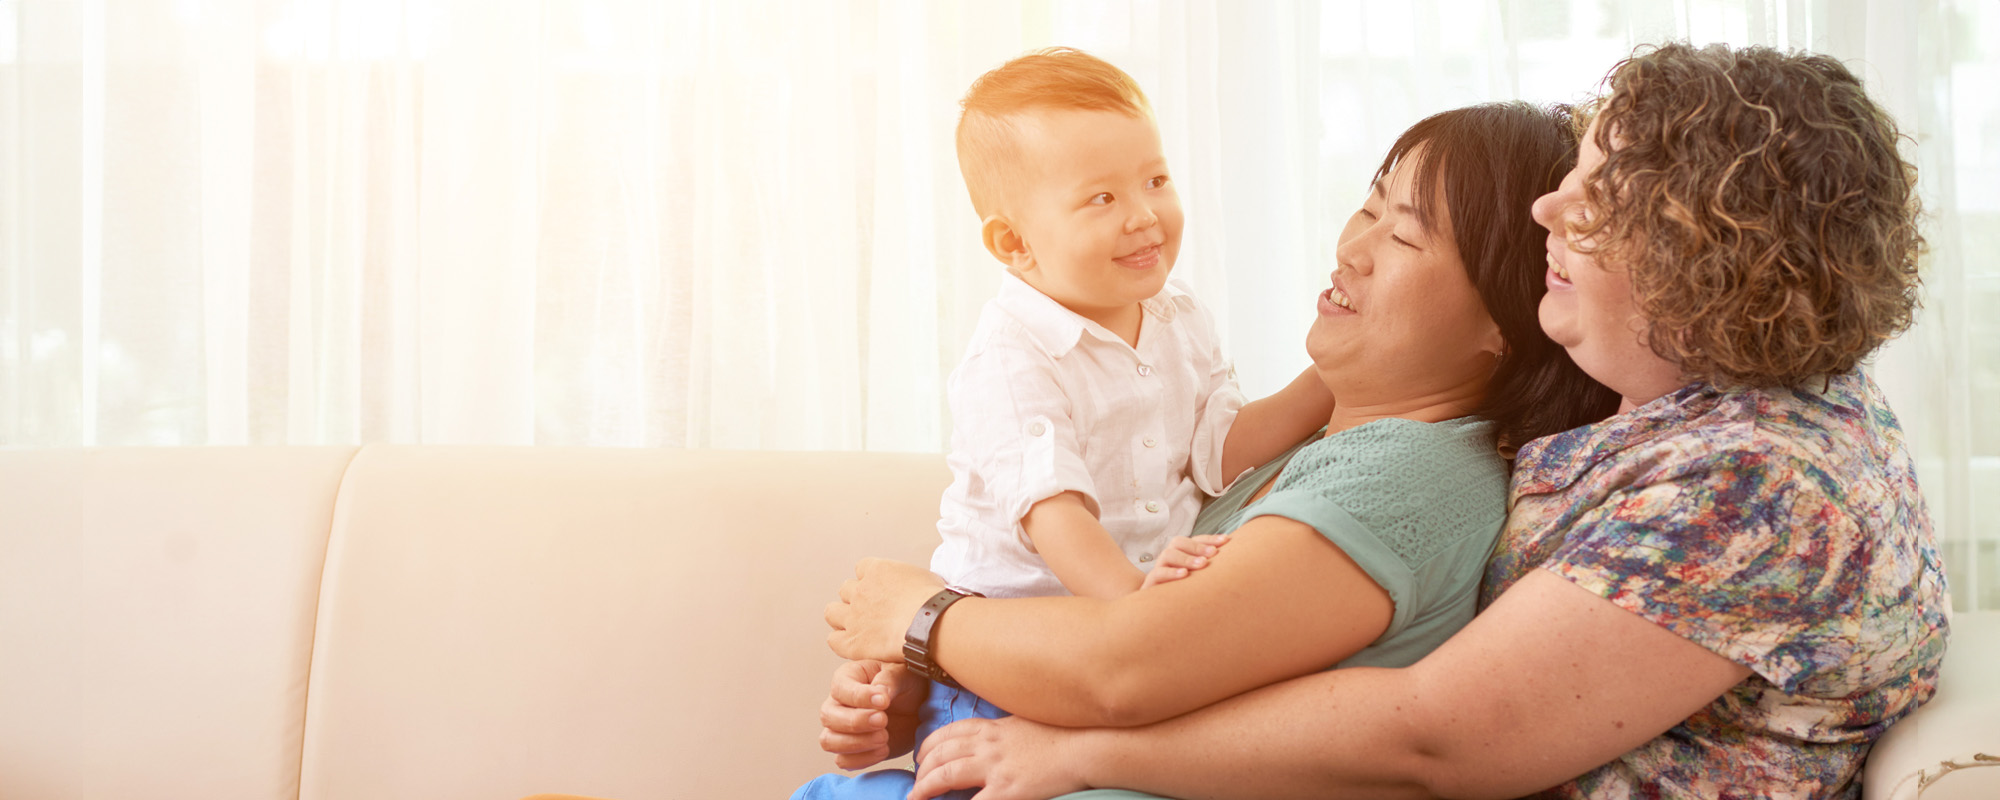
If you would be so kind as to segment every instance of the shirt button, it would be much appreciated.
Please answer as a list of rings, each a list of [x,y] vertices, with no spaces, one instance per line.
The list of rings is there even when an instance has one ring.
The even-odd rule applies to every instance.
[[[1143,563],[1152,561],[1156,555],[1149,553],[1142,555],[1138,560]]]
[[[1041,436],[1046,432],[1046,428],[1044,424],[1040,422],[1035,422],[1030,425],[1027,430],[1029,435],[1035,437]]]
[[[1143,440],[1143,445],[1148,448],[1156,447],[1158,441],[1152,437],[1148,437]]]
[[[1143,377],[1152,375],[1152,366],[1145,364],[1140,364],[1137,369],[1138,374]]]
[[[1145,506],[1146,511],[1156,513],[1161,510],[1161,504],[1157,501],[1148,501]]]

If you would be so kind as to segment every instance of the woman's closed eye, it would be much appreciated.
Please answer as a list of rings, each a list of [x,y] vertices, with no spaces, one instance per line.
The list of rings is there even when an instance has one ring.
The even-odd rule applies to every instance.
[[[1562,215],[1562,223],[1565,237],[1575,249],[1580,239],[1587,235],[1582,232],[1590,227],[1595,217],[1584,203],[1575,203],[1566,208]]]
[[[1565,215],[1577,225],[1588,225],[1595,217],[1588,202],[1577,202],[1571,204],[1565,211]]]
[[[1379,216],[1374,212],[1365,207],[1356,211],[1356,216],[1372,223],[1378,220]],[[1414,249],[1421,250],[1421,247],[1403,238],[1392,231],[1390,235],[1391,240],[1400,245]]]

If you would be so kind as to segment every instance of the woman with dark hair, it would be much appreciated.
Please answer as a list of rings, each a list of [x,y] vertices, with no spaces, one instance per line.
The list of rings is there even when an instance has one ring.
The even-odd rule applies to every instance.
[[[1485,576],[1477,619],[1410,668],[1336,670],[1295,678],[1148,727],[1063,729],[1014,718],[943,729],[926,745],[916,795],[983,784],[982,798],[1039,798],[1088,787],[1123,787],[1198,797],[1318,797],[1333,794],[1476,797],[1858,797],[1860,769],[1874,740],[1933,693],[1947,633],[1945,581],[1899,425],[1859,362],[1910,323],[1920,248],[1913,168],[1899,156],[1896,126],[1841,63],[1821,56],[1668,44],[1617,65],[1569,177],[1532,207],[1547,231],[1540,327],[1621,400],[1613,418],[1524,444],[1515,463],[1509,517]],[[865,563],[829,613],[837,653],[874,657],[935,585],[883,563]],[[955,674],[999,649],[987,641],[1059,612],[982,599],[951,610],[936,657]],[[876,687],[885,698],[901,686],[892,676]],[[1226,550],[1208,569],[1224,569],[1237,554]],[[836,682],[851,701],[870,694]]]
[[[1574,136],[1557,134],[1551,124],[1574,125],[1568,107],[1538,109],[1519,102],[1473,106],[1434,115],[1415,124],[1396,141],[1375,174],[1377,183],[1421,145],[1427,156],[1416,160],[1416,210],[1421,220],[1448,219],[1457,251],[1486,308],[1509,342],[1509,356],[1496,365],[1484,402],[1473,413],[1496,423],[1502,451],[1509,457],[1528,440],[1604,418],[1615,411],[1617,396],[1582,372],[1561,348],[1541,331],[1535,310],[1546,289],[1539,264],[1544,257],[1543,229],[1522,217],[1517,201],[1548,193],[1574,163]]]
[[[1544,250],[1528,208],[1533,198],[1553,189],[1574,158],[1575,132],[1567,113],[1516,103],[1447,111],[1420,122],[1396,141],[1341,235],[1332,287],[1320,296],[1306,351],[1337,403],[1325,432],[1238,480],[1196,522],[1196,534],[1233,532],[1224,557],[1182,581],[1107,600],[1073,597],[1024,599],[1008,606],[1030,612],[1002,626],[955,628],[944,645],[949,676],[999,707],[1035,720],[1064,725],[1138,725],[1167,719],[1270,683],[1338,666],[1407,666],[1428,653],[1472,618],[1479,579],[1504,515],[1508,469],[1502,450],[1611,414],[1617,398],[1592,382],[1543,334],[1530,311],[1541,293]],[[832,737],[826,743],[850,769],[887,754],[886,741],[861,742]],[[853,657],[887,660],[903,654],[904,624],[854,648]],[[882,698],[883,719],[910,701]],[[896,784],[908,778],[877,772],[867,778]],[[882,674],[875,665],[855,665],[870,680]],[[833,709],[829,713],[873,713],[876,708]],[[920,567],[894,566],[928,578]]]

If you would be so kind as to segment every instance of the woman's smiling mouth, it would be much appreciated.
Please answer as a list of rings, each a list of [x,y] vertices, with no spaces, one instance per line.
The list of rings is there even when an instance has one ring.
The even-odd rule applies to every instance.
[[[1354,307],[1352,299],[1336,285],[1322,292],[1319,298],[1319,311],[1322,315],[1337,314],[1350,314],[1357,313]]]
[[[1348,310],[1354,310],[1353,301],[1344,291],[1337,286],[1328,289],[1329,299],[1337,305]]]

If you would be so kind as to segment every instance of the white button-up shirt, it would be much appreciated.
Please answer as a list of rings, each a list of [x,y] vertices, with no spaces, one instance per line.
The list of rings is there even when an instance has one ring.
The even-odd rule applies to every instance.
[[[1144,315],[1137,348],[1007,273],[998,296],[985,305],[964,359],[946,383],[954,427],[948,463],[955,477],[941,500],[941,542],[931,567],[949,582],[996,597],[1069,595],[1027,538],[1020,520],[1035,503],[1066,491],[1078,492],[1134,566],[1146,567],[1169,538],[1187,533],[1207,494],[1219,494],[1235,476],[1222,476],[1222,452],[1227,433],[1243,403],[1230,365],[1222,356],[1211,316],[1174,282],[1143,304]]]

